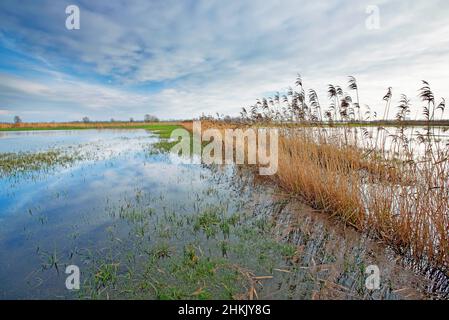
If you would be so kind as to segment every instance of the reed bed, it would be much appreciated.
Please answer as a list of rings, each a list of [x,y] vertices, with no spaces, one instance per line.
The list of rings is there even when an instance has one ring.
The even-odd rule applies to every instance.
[[[298,76],[296,90],[290,89],[283,97],[278,93],[275,97],[258,100],[256,104],[242,110],[241,119],[230,126],[275,126],[280,128],[278,170],[274,179],[282,188],[299,197],[314,208],[338,217],[358,230],[367,232],[384,241],[422,267],[436,266],[448,274],[449,262],[449,142],[442,140],[435,132],[435,124],[444,121],[445,100],[436,101],[428,83],[424,81],[419,93],[421,99],[425,126],[421,129],[407,128],[411,106],[408,98],[402,95],[396,109],[394,127],[360,127],[353,124],[376,120],[378,124],[390,118],[395,109],[392,105],[392,89],[388,88],[387,93],[384,97],[384,113],[381,119],[367,107],[362,111],[360,106],[357,81],[350,76],[348,90],[356,92],[357,99],[353,98],[340,87],[329,85],[329,109],[323,110],[315,90],[304,90],[302,79]]]
[[[279,166],[276,179],[282,187],[298,195],[314,208],[326,211],[333,215],[341,217],[344,221],[358,229],[371,232],[403,252],[421,260],[431,261],[438,265],[448,267],[449,198],[448,193],[449,170],[448,153],[428,154],[416,161],[400,161],[384,160],[376,155],[369,155],[364,149],[354,153],[354,148],[335,146],[326,135],[320,135],[320,144],[315,141],[313,134],[307,129],[299,134],[280,137],[279,156]]]

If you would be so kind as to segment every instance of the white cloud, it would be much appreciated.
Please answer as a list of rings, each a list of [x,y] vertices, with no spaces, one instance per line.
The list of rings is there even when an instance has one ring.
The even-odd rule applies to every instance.
[[[4,33],[0,38],[0,43],[9,49],[32,56],[42,62],[33,72],[42,75],[32,78],[16,75],[1,80],[0,104],[8,109],[31,110],[27,104],[35,100],[33,108],[49,114],[65,109],[65,117],[77,117],[83,113],[93,116],[113,117],[129,115],[135,117],[151,112],[166,118],[186,118],[205,113],[212,114],[216,112],[234,114],[257,98],[270,92],[281,90],[293,84],[296,73],[302,72],[306,86],[316,88],[325,102],[327,84],[332,83],[345,87],[348,75],[355,75],[359,81],[362,102],[379,111],[383,107],[382,98],[387,87],[392,86],[397,98],[401,92],[410,95],[414,104],[419,106],[416,96],[422,78],[430,81],[438,96],[448,96],[449,67],[449,3],[443,0],[395,1],[379,1],[381,29],[368,31],[365,27],[366,7],[371,1],[293,1],[229,1],[223,2],[202,1],[192,2],[168,1],[160,2],[134,1],[131,6],[126,2],[80,1],[81,15],[81,30],[74,32],[64,29],[64,3],[48,2],[48,7],[31,1],[19,8],[14,2],[2,1],[0,17]],[[21,42],[11,41],[10,32],[22,38]],[[145,86],[158,89],[143,91]]]

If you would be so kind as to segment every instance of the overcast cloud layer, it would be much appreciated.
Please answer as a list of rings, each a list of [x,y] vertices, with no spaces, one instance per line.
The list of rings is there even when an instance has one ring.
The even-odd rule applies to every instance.
[[[326,86],[331,83],[346,87],[347,75],[354,75],[359,81],[361,102],[380,112],[387,87],[392,86],[396,101],[403,92],[411,97],[416,111],[420,105],[417,94],[421,79],[429,81],[437,97],[449,97],[449,2],[445,0],[351,1],[328,0],[324,1],[144,1],[17,1],[1,0],[0,5],[0,121],[11,121],[14,115],[20,115],[25,121],[78,120],[85,115],[97,120],[141,118],[148,112],[164,119],[180,119],[215,113],[236,115],[242,107],[252,104],[257,98],[281,91],[294,84],[296,73],[301,73],[306,87],[317,89],[323,102],[326,98]],[[81,13],[81,30],[67,30],[65,7],[71,4],[79,5]],[[380,10],[380,30],[370,30],[365,27],[367,5],[377,5]]]

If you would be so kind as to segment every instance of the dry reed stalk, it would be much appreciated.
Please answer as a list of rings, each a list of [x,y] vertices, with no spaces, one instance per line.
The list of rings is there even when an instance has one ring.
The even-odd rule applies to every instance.
[[[449,196],[448,191],[449,171],[447,150],[426,155],[427,161],[417,162],[392,161],[375,155],[367,156],[363,150],[353,147],[341,147],[323,139],[319,142],[312,138],[314,134],[310,129],[304,128],[300,134],[284,136],[280,138],[278,178],[279,184],[285,189],[298,195],[313,207],[340,217],[347,223],[360,230],[373,231],[380,238],[420,260],[426,260],[444,267],[449,267],[449,247],[448,243],[449,227]]]
[[[410,161],[416,157],[412,148],[406,148],[408,153],[401,159],[387,157],[389,153],[383,141],[383,151],[363,148],[358,146],[355,138],[351,136],[351,131],[347,131],[345,135],[335,134],[307,126],[297,130],[290,125],[281,128],[278,124],[271,124],[280,127],[278,169],[274,180],[284,189],[299,196],[312,207],[326,212],[341,219],[358,230],[370,232],[399,250],[414,257],[419,261],[427,261],[438,266],[449,267],[449,261],[449,160],[449,149],[445,149],[425,147],[426,153],[418,160]],[[222,122],[202,121],[202,129],[215,128],[221,131],[227,128],[247,128],[249,125],[234,124],[230,125]],[[392,150],[401,150],[400,141],[391,147]],[[185,127],[191,129],[191,123],[183,123]],[[371,145],[372,141],[363,145]]]

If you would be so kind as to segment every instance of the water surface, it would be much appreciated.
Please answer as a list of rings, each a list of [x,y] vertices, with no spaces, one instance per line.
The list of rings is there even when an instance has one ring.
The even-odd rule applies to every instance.
[[[242,299],[380,298],[395,299],[407,297],[426,297],[427,280],[403,269],[390,259],[393,253],[386,253],[369,239],[344,229],[265,183],[256,180],[251,171],[234,166],[212,167],[185,164],[176,156],[160,152],[151,146],[160,139],[154,134],[144,130],[102,130],[13,132],[0,133],[0,152],[41,152],[54,149],[83,156],[68,165],[0,178],[0,298],[102,298],[199,299],[223,298]],[[384,276],[381,289],[375,292],[366,291],[364,268],[371,263],[380,264]],[[65,286],[65,267],[72,264],[79,266],[82,273],[82,288],[78,291],[68,291]],[[405,292],[395,293],[411,281],[415,284]]]

